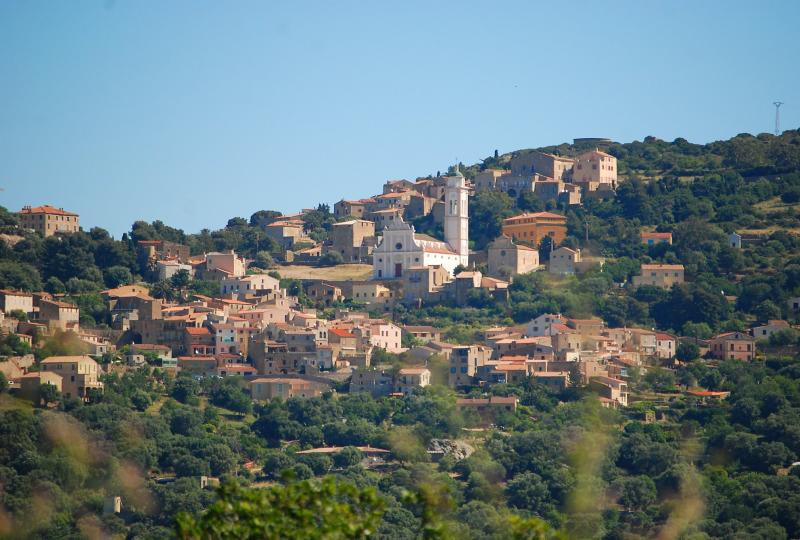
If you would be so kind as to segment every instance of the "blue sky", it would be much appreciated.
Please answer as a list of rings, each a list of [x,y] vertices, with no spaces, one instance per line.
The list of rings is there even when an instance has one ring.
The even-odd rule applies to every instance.
[[[158,219],[191,232],[222,227],[229,218],[268,208],[289,212],[318,203],[375,194],[386,179],[415,177],[443,170],[457,158],[469,164],[493,153],[559,143],[583,136],[607,136],[625,142],[650,135],[701,142],[773,130],[774,99],[783,99],[782,125],[785,130],[800,125],[799,2],[531,2],[419,2],[135,1],[6,1],[0,2],[0,188],[0,204],[14,211],[26,204],[53,204],[79,212],[83,227],[102,226],[118,236],[136,219]]]

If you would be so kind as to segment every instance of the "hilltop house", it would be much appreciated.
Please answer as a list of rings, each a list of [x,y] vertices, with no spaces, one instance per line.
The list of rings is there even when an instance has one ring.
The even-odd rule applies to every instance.
[[[20,224],[23,228],[30,229],[45,237],[51,236],[55,234],[73,233],[80,231],[79,219],[79,215],[72,212],[66,211],[62,208],[57,208],[47,205],[37,207],[25,206],[17,214]]]
[[[709,343],[710,347],[709,351],[712,356],[718,359],[729,360],[753,360],[755,355],[755,341],[753,337],[747,334],[740,332],[729,332],[720,334],[711,339]]]

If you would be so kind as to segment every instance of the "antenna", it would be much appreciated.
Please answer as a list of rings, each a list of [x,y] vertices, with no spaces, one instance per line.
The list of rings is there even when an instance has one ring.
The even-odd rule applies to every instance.
[[[772,103],[774,104],[776,110],[775,115],[775,135],[778,136],[780,135],[780,107],[785,103],[780,101],[776,101]]]

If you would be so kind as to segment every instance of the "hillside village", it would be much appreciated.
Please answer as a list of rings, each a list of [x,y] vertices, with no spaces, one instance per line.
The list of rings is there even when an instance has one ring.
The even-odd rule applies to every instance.
[[[87,348],[87,355],[45,359],[37,371],[29,358],[8,358],[1,369],[12,386],[35,401],[40,384],[50,384],[66,397],[88,398],[103,387],[97,375],[150,364],[176,376],[179,372],[199,377],[243,375],[254,400],[319,395],[350,379],[349,391],[367,391],[375,395],[404,395],[430,383],[431,371],[425,367],[432,357],[449,364],[448,385],[459,390],[516,382],[528,377],[560,392],[572,385],[592,386],[606,407],[628,406],[628,369],[674,368],[682,336],[653,328],[617,327],[599,318],[580,319],[544,312],[525,324],[485,327],[473,343],[453,344],[442,340],[443,327],[399,323],[393,310],[443,304],[465,307],[482,294],[503,302],[516,276],[540,272],[560,277],[602,271],[603,257],[582,257],[581,248],[562,245],[567,235],[567,217],[555,211],[593,197],[613,199],[618,182],[617,158],[594,149],[572,158],[536,151],[512,157],[506,169],[486,169],[468,181],[456,166],[450,176],[388,181],[378,196],[336,202],[329,240],[311,241],[303,212],[292,216],[277,216],[263,229],[280,247],[285,266],[338,254],[334,262],[372,264],[371,280],[302,279],[300,289],[290,292],[280,283],[280,264],[274,270],[253,268],[250,261],[233,250],[192,255],[189,246],[163,240],[138,240],[135,250],[145,278],[154,281],[194,279],[218,283],[216,294],[189,294],[179,302],[154,297],[146,281],[100,291],[112,323],[104,330],[80,327],[80,308],[44,291],[0,291],[4,330],[29,344],[56,331],[73,332]],[[480,192],[529,193],[553,207],[552,211],[526,212],[502,219],[500,235],[481,250],[469,250],[469,219],[469,198]],[[783,319],[763,320],[742,332],[725,332],[702,339],[682,337],[706,358],[754,360],[758,353],[756,341],[793,327]],[[46,237],[78,232],[79,214],[46,205],[24,208],[18,213],[20,226]],[[683,264],[642,264],[630,281],[618,285],[629,289],[644,286],[668,289],[685,281]],[[671,233],[641,229],[640,242],[649,249],[674,242]],[[417,232],[412,222],[427,218],[444,229],[441,239]],[[94,375],[75,385],[62,379],[75,369]],[[385,353],[398,356],[408,366],[392,373]],[[742,250],[740,234],[730,234],[731,246]],[[547,263],[539,263],[543,241],[549,251]],[[314,245],[295,251],[291,248],[309,241]],[[788,299],[793,314],[798,298]]]
[[[621,145],[606,139],[576,139],[572,145],[494,155],[475,167],[457,164],[444,173],[410,180],[387,180],[371,196],[325,204],[290,215],[261,210],[248,220],[233,218],[224,231],[190,236],[163,224],[138,222],[119,242],[99,229],[82,230],[79,213],[39,201],[2,217],[3,256],[23,270],[6,265],[1,270],[2,391],[45,411],[105,404],[126,379],[148,389],[139,410],[170,415],[185,388],[241,420],[257,412],[252,429],[279,446],[300,439],[292,460],[320,454],[337,456],[344,447],[355,447],[366,468],[381,468],[393,458],[406,460],[400,443],[368,437],[282,432],[283,427],[263,428],[271,412],[298,401],[371,399],[413,403],[449,386],[453,410],[466,416],[468,428],[484,433],[537,419],[536,402],[560,404],[585,401],[646,424],[670,425],[676,409],[714,407],[730,398],[733,386],[723,381],[730,362],[755,365],[798,354],[800,299],[797,223],[800,183],[796,170],[776,162],[746,162],[739,147],[752,141],[730,143],[726,173],[714,154],[687,144],[648,140],[645,145],[662,150],[661,171],[647,170],[640,143]],[[182,472],[178,464],[148,465],[159,480],[247,471],[275,475],[278,466],[241,453],[225,467]],[[424,441],[428,455],[449,454],[459,434],[445,431]],[[110,491],[110,514],[120,514],[131,496]],[[730,211],[735,196],[749,196],[747,213]],[[798,133],[786,132],[779,143],[792,145],[796,162]],[[789,472],[792,452],[773,463]],[[778,175],[792,186],[764,187]],[[92,273],[79,268],[91,257]],[[665,164],[678,153],[682,163]],[[698,189],[694,199],[680,191]]]

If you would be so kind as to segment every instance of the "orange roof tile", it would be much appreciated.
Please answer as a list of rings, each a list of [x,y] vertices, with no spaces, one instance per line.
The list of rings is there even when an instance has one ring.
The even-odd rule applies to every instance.
[[[78,216],[78,214],[66,211],[62,208],[58,208],[48,205],[44,205],[36,207],[25,207],[18,213],[23,214],[46,214],[53,215],[74,216]]]

